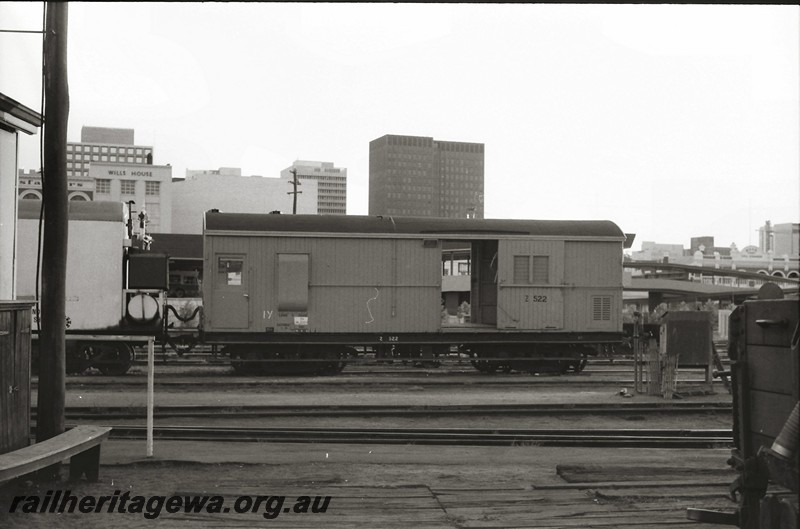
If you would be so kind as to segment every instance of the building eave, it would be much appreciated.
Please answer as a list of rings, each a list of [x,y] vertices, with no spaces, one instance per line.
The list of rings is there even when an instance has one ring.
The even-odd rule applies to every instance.
[[[28,134],[35,134],[38,128],[42,126],[43,120],[42,115],[11,98],[0,93],[0,124]]]

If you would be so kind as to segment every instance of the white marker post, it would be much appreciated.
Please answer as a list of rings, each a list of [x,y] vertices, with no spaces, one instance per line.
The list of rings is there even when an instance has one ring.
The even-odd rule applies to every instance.
[[[148,370],[147,393],[147,445],[146,447],[147,457],[153,457],[153,424],[154,402],[154,337],[148,338]]]

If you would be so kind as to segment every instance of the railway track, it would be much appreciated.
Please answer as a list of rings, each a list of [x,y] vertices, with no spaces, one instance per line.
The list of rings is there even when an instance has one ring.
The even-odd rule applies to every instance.
[[[434,429],[366,428],[250,428],[171,426],[156,426],[154,430],[154,438],[164,440],[230,442],[356,444],[397,444],[471,446],[527,446],[582,447],[655,448],[688,449],[715,449],[732,447],[731,430],[710,429],[706,430],[623,429],[549,430],[471,429],[438,428]],[[146,428],[142,426],[113,426],[111,439],[146,439]]]
[[[628,403],[611,406],[606,404],[530,404],[478,405],[406,406],[381,405],[377,406],[202,406],[157,406],[154,410],[154,417],[159,419],[184,417],[217,418],[323,417],[327,418],[348,417],[415,417],[480,416],[484,415],[501,416],[524,415],[528,416],[567,415],[588,415],[625,416],[651,413],[670,414],[732,414],[732,405],[727,403],[655,402],[642,404]],[[66,421],[87,421],[132,420],[146,418],[146,409],[142,407],[68,407],[65,411]],[[31,409],[31,418],[36,419],[36,408]]]
[[[633,387],[634,379],[628,378],[555,377],[521,377],[484,378],[467,376],[461,377],[426,377],[422,373],[414,377],[404,377],[374,375],[357,380],[338,377],[303,381],[294,380],[292,385],[285,380],[266,377],[259,379],[236,379],[222,380],[205,377],[190,377],[160,381],[157,375],[154,387],[164,389],[187,390],[196,390],[222,388],[255,388],[305,384],[309,386],[346,386],[351,383],[357,383],[360,387],[385,385],[404,386],[458,387],[485,386],[568,387],[572,388],[606,386],[614,388]],[[106,389],[127,390],[145,389],[147,384],[146,378],[141,377],[121,379],[104,377],[90,380],[67,380],[66,389],[74,391],[83,389],[102,390]],[[686,379],[682,378],[675,383],[679,386],[699,386],[703,384],[703,380],[699,378]],[[39,387],[35,382],[31,387],[34,391]]]
[[[272,375],[245,376],[232,374],[230,366],[225,364],[203,364],[173,362],[156,365],[155,384],[160,387],[214,386],[257,387],[265,385],[294,385],[302,383],[340,385],[350,383],[374,383],[450,385],[466,385],[470,384],[491,385],[517,384],[534,385],[592,385],[607,384],[624,386],[633,384],[633,365],[624,361],[611,363],[599,361],[587,365],[586,369],[579,373],[533,375],[519,372],[488,374],[478,372],[470,365],[443,365],[437,368],[404,366],[400,364],[348,366],[343,372],[333,375],[304,375],[300,376]],[[122,376],[108,376],[95,373],[67,376],[66,387],[71,389],[86,387],[101,388],[107,386],[117,388],[126,387],[130,388],[141,387],[146,384],[146,370],[136,365],[131,372]],[[678,384],[697,384],[704,382],[705,374],[703,369],[682,369],[678,373]],[[38,384],[38,377],[33,377],[32,384],[35,389]]]

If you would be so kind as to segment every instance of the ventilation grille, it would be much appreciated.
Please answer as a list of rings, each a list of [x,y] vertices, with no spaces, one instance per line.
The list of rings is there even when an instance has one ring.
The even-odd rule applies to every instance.
[[[611,321],[611,297],[605,296],[596,296],[592,298],[592,317],[593,321]]]
[[[514,268],[513,269],[513,282],[516,284],[526,284],[530,283],[530,260],[529,256],[514,256],[513,261]]]
[[[549,256],[533,256],[532,266],[533,264],[533,275],[532,280],[534,284],[549,284]]]

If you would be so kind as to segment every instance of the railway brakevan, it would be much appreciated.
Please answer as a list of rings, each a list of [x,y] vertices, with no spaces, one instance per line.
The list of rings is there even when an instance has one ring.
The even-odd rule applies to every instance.
[[[622,330],[622,251],[625,235],[610,221],[563,221],[256,214],[230,214],[207,211],[204,224],[204,340],[209,343],[223,345],[239,371],[252,364],[268,369],[313,358],[328,361],[327,368],[336,370],[356,346],[393,349],[403,355],[433,358],[455,348],[474,359],[476,368],[486,371],[514,369],[529,370],[579,368],[586,355],[595,353],[598,346],[620,342]],[[468,248],[472,265],[469,321],[442,319],[442,247],[454,243]]]
[[[67,288],[69,333],[77,346],[68,350],[78,370],[93,365],[108,373],[125,372],[132,361],[131,344],[140,343],[143,336],[156,336],[163,344],[175,340],[212,345],[227,354],[238,373],[336,372],[361,351],[374,351],[377,356],[431,360],[455,352],[470,359],[477,369],[487,372],[518,370],[531,372],[581,370],[587,356],[622,340],[622,251],[625,235],[610,221],[568,221],[247,214],[207,212],[204,219],[200,325],[193,330],[169,324],[169,313],[178,314],[167,296],[169,285],[166,255],[153,255],[131,246],[121,203],[71,203]],[[458,317],[445,314],[442,263],[444,249],[459,248],[469,264],[469,313]],[[18,293],[29,298],[34,294],[35,249],[32,244],[18,255]],[[38,209],[20,200],[20,240],[36,240]]]

